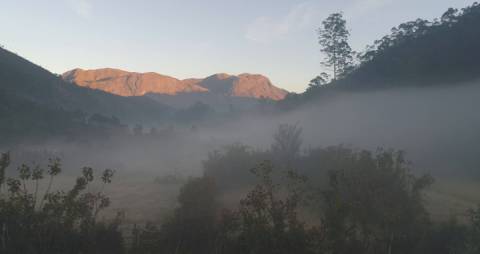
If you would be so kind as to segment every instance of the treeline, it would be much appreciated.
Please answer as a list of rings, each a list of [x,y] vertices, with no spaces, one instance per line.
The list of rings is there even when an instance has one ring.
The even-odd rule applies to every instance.
[[[128,132],[128,127],[120,122],[118,118],[114,117],[109,117],[99,114],[88,114],[81,111],[68,111],[63,109],[41,105],[27,100],[20,99],[18,95],[10,93],[3,93],[0,88],[0,101],[2,101],[2,105],[0,105],[0,137],[3,145],[23,143],[40,143],[51,139],[55,139],[67,141],[82,141],[108,138],[116,134]]]
[[[158,135],[162,132],[172,132],[175,126],[196,130],[198,126],[211,125],[235,118],[246,112],[240,111],[231,111],[227,113],[219,113],[213,110],[209,105],[199,102],[194,104],[189,107],[165,113],[162,120],[144,121],[151,124],[142,125],[138,122],[130,126],[115,116],[109,116],[97,113],[89,113],[79,110],[72,111],[57,107],[39,104],[22,98],[18,94],[4,91],[0,88],[0,122],[0,138],[4,146],[24,143],[37,144],[54,139],[69,142],[91,142],[133,135],[138,136],[146,134]]]
[[[207,119],[214,121],[215,117],[220,118],[205,104],[196,104],[184,110],[179,110],[162,124],[152,124],[149,128],[145,127],[141,124],[136,124],[129,126],[116,117],[96,113],[90,114],[79,110],[75,111],[69,111],[61,108],[49,107],[18,98],[20,96],[10,93],[3,93],[0,88],[0,101],[2,101],[2,105],[0,105],[0,138],[4,146],[26,143],[33,144],[40,143],[51,140],[59,140],[67,142],[85,143],[116,138],[147,135],[154,136],[169,136],[174,130],[174,126],[196,130],[198,125],[201,125]]]
[[[414,85],[425,86],[439,83],[444,84],[467,81],[480,77],[478,70],[480,64],[477,60],[480,56],[478,45],[480,41],[480,32],[477,28],[480,24],[480,4],[475,3],[461,10],[450,8],[438,19],[431,21],[419,19],[405,23],[393,28],[390,35],[385,36],[370,46],[360,56],[360,65],[342,82],[345,86],[359,84],[363,86],[379,86]]]
[[[480,51],[478,47],[480,43],[480,32],[477,28],[480,24],[480,5],[476,2],[471,5],[460,10],[452,8],[448,9],[441,17],[432,21],[419,19],[401,24],[391,29],[391,33],[376,41],[360,53],[353,52],[348,44],[349,33],[346,22],[341,13],[334,13],[325,20],[319,30],[319,42],[326,57],[324,64],[328,69],[332,69],[332,75],[322,73],[311,81],[306,92],[300,95],[290,94],[286,100],[278,102],[282,108],[287,108],[303,102],[323,96],[343,91],[356,91],[382,88],[442,85],[471,81],[480,78],[478,70],[480,66]]]
[[[466,216],[440,222],[432,219],[425,205],[425,190],[434,182],[430,175],[416,175],[402,151],[379,149],[375,152],[339,146],[301,150],[301,129],[294,125],[281,125],[274,135],[274,142],[268,150],[255,150],[240,144],[233,145],[220,152],[212,152],[204,163],[204,176],[190,179],[181,189],[176,210],[163,223],[138,225],[128,232],[120,230],[122,215],[110,221],[98,220],[100,212],[110,204],[101,186],[111,183],[114,171],[106,170],[97,177],[93,168],[82,168],[82,174],[70,190],[60,191],[53,190],[52,183],[61,170],[60,160],[51,160],[46,169],[36,166],[20,165],[17,170],[18,177],[7,177],[7,168],[10,163],[8,154],[3,154],[0,161],[0,253],[135,253],[141,254],[156,253],[226,253],[334,253],[343,254],[408,253],[435,254],[450,253],[471,254],[480,252],[480,208],[469,210]],[[46,189],[39,192],[42,180]]]

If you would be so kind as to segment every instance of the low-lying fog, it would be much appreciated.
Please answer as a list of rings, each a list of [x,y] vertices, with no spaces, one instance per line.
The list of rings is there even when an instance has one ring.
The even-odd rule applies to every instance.
[[[376,149],[378,147],[400,149],[404,150],[416,169],[428,172],[435,176],[443,176],[476,177],[480,176],[477,166],[480,162],[480,115],[478,111],[480,107],[480,82],[470,84],[438,87],[394,89],[385,91],[344,94],[335,96],[274,117],[257,114],[243,117],[215,126],[211,124],[200,125],[194,130],[187,128],[176,128],[169,136],[153,137],[147,135],[139,137],[127,137],[87,144],[62,144],[53,141],[45,145],[32,147],[18,146],[10,149],[15,162],[41,161],[52,155],[61,157],[67,172],[77,173],[82,166],[91,166],[98,169],[112,168],[117,170],[116,180],[117,184],[112,193],[112,199],[122,200],[113,206],[119,209],[127,209],[121,202],[128,202],[128,209],[133,209],[134,218],[157,216],[154,212],[143,214],[149,205],[168,207],[175,202],[175,195],[165,193],[175,193],[179,187],[159,190],[154,184],[154,178],[170,174],[185,176],[200,175],[202,171],[202,162],[212,150],[221,150],[223,146],[238,142],[260,149],[267,149],[272,141],[272,134],[281,123],[297,124],[303,128],[303,148],[343,144],[358,148]],[[168,200],[168,205],[160,205],[159,199]]]
[[[406,151],[408,157],[416,166],[434,174],[445,173],[460,173],[470,172],[475,174],[480,161],[480,102],[480,82],[474,84],[428,88],[409,88],[367,93],[345,94],[313,104],[272,119],[258,117],[253,119],[245,118],[204,132],[203,135],[214,136],[219,140],[240,141],[255,147],[267,147],[272,139],[271,135],[277,125],[282,123],[299,124],[303,129],[304,148],[343,144],[358,148],[376,149],[378,147],[401,149]]]

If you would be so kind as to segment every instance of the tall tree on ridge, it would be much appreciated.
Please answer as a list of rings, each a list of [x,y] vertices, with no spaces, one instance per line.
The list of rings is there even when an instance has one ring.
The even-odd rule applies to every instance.
[[[318,29],[319,43],[322,47],[321,51],[326,54],[325,59],[322,64],[327,67],[333,67],[333,80],[337,80],[341,76],[346,74],[351,68],[353,63],[353,52],[348,42],[348,38],[350,34],[346,27],[346,21],[343,17],[343,13],[333,13],[322,22],[322,27]]]

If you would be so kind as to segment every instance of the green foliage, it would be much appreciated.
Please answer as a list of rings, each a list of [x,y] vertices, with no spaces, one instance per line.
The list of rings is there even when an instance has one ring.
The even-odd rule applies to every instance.
[[[84,168],[81,177],[77,178],[75,185],[69,191],[52,191],[53,179],[62,171],[59,159],[51,159],[46,171],[38,166],[33,167],[23,164],[17,168],[18,176],[5,179],[5,171],[9,165],[9,154],[2,154],[0,161],[0,171],[1,175],[0,188],[0,249],[2,253],[23,253],[27,254],[40,253],[123,253],[123,240],[118,228],[120,217],[111,223],[103,222],[97,222],[98,213],[110,205],[110,201],[101,191],[96,193],[86,192],[87,187],[94,182],[94,172],[92,168]],[[43,195],[39,195],[39,185],[44,176],[45,171],[48,177],[48,187]],[[102,180],[103,184],[109,184],[113,175],[113,170],[107,170],[103,173]],[[28,189],[33,186],[33,190]]]
[[[247,146],[238,143],[225,147],[224,152],[216,151],[209,153],[207,160],[203,161],[204,175],[215,180],[219,188],[223,190],[241,188],[247,186],[253,182],[254,178],[248,171],[250,169],[255,167],[260,162],[269,158],[269,154],[261,151],[256,151]]]
[[[209,254],[215,249],[218,243],[219,232],[218,227],[219,204],[217,202],[216,187],[214,181],[204,177],[192,179],[182,187],[178,198],[179,206],[172,217],[163,224],[160,231],[152,225],[147,225],[145,229],[135,233],[138,237],[136,242],[134,242],[132,252],[137,253],[152,253],[156,252],[171,253],[188,253]]]
[[[478,77],[478,62],[474,61],[480,54],[477,46],[480,40],[480,36],[477,28],[480,23],[480,6],[477,2],[459,11],[451,8],[444,13],[440,20],[429,21],[420,19],[402,24],[392,29],[392,33],[378,40],[362,56],[362,62],[358,69],[351,75],[350,80],[356,80],[363,83],[370,83],[388,85],[394,85],[391,83],[410,82],[416,84],[436,82],[440,83],[470,80]]]
[[[240,202],[238,210],[234,215],[234,219],[236,222],[236,227],[230,227],[228,233],[234,239],[230,239],[231,249],[228,253],[313,253],[309,234],[314,234],[314,229],[308,229],[298,216],[302,202],[305,197],[305,193],[304,184],[306,179],[298,174],[294,171],[288,171],[286,174],[288,185],[284,188],[279,184],[274,182],[272,177],[273,165],[266,160],[251,171],[260,181]]]
[[[325,234],[327,247],[335,249],[342,249],[344,253],[411,253],[420,241],[429,223],[429,216],[423,205],[422,192],[426,187],[432,183],[432,178],[427,175],[418,178],[412,174],[402,152],[380,150],[375,155],[365,150],[354,154],[355,167],[343,168],[330,171],[329,176],[330,187],[324,192],[323,224],[326,229]]]
[[[341,146],[311,149],[299,157],[289,168],[304,168],[300,170],[285,170],[285,165],[265,160],[250,169],[251,181],[256,183],[251,188],[233,209],[225,209],[219,199],[222,193],[231,189],[217,189],[217,182],[225,181],[228,174],[219,178],[222,170],[231,170],[227,165],[234,166],[234,162],[244,165],[261,159],[242,145],[231,146],[228,156],[220,155],[205,164],[211,171],[202,178],[192,179],[182,189],[178,199],[179,205],[172,217],[159,227],[149,224],[143,229],[136,228],[134,235],[136,240],[131,253],[263,253],[323,253],[348,254],[403,253],[422,254],[431,253],[440,254],[455,253],[464,254],[479,253],[480,209],[470,210],[469,224],[461,225],[454,220],[443,223],[433,223],[425,207],[424,190],[434,182],[430,175],[416,176],[411,171],[411,166],[401,151],[379,149],[375,152],[356,150]],[[314,212],[315,218],[306,220],[304,214]],[[258,152],[268,157],[268,152]]]
[[[319,87],[328,83],[329,79],[329,75],[327,73],[323,72],[320,75],[311,80],[309,84],[309,88],[312,88]]]
[[[144,230],[137,230],[135,234],[139,240],[134,244],[133,253],[153,253],[157,252],[176,253],[311,253],[312,246],[309,233],[315,233],[315,229],[308,229],[303,222],[298,219],[298,214],[305,195],[305,178],[294,171],[286,171],[285,178],[288,183],[284,188],[272,179],[273,165],[266,160],[250,171],[260,181],[240,202],[238,209],[233,211],[222,209],[217,200],[218,193],[214,181],[210,178],[205,177],[193,179],[183,187],[179,196],[179,206],[172,217],[160,229],[148,224]]]
[[[209,253],[215,243],[216,233],[215,222],[217,218],[218,204],[216,198],[216,188],[213,180],[206,178],[199,178],[192,180],[181,189],[178,199],[180,206],[176,211],[173,220],[164,225],[164,229],[167,237],[165,242],[167,250],[178,250],[182,253]]]
[[[203,161],[204,175],[215,179],[219,188],[224,191],[228,189],[230,190],[240,188],[250,187],[255,178],[249,171],[263,161],[268,160],[272,161],[279,168],[291,169],[298,164],[301,153],[301,147],[302,143],[301,134],[302,130],[298,125],[280,124],[273,136],[273,143],[268,151],[255,150],[247,146],[238,143],[231,145],[225,147],[223,151],[215,151],[209,154],[207,160]]]

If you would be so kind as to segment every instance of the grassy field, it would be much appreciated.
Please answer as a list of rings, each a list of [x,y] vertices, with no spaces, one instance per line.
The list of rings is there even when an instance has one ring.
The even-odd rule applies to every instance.
[[[426,194],[426,198],[427,206],[434,220],[438,220],[442,221],[450,219],[452,216],[456,216],[460,220],[465,218],[466,212],[468,209],[473,208],[480,203],[480,181],[471,179],[459,178],[437,178],[436,181]]]
[[[177,204],[176,199],[182,184],[162,184],[155,181],[155,177],[139,176],[120,179],[116,179],[113,184],[106,189],[107,194],[111,197],[112,205],[105,214],[109,217],[119,211],[125,212],[125,222],[129,224],[136,223],[145,223],[145,221],[156,222],[160,222],[167,216],[171,214]],[[426,205],[434,220],[439,221],[449,220],[454,215],[460,220],[464,220],[467,210],[474,207],[480,203],[480,181],[471,179],[449,178],[437,178],[435,182],[427,191],[425,197]],[[220,199],[227,207],[234,208],[237,202],[249,190],[243,190],[235,192],[222,194]]]

